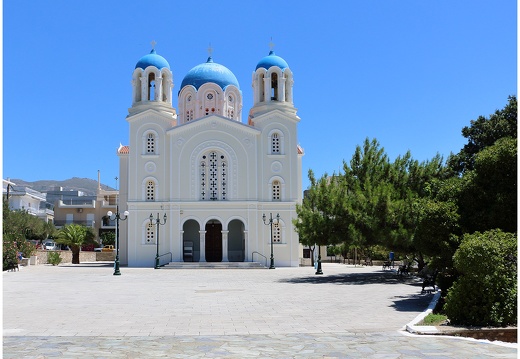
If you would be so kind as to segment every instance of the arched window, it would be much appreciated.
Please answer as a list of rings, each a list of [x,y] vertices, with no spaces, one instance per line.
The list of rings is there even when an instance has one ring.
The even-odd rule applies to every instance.
[[[273,231],[273,243],[282,243],[281,238],[281,226],[278,220],[277,223],[273,223],[272,229]]]
[[[272,182],[272,200],[275,201],[280,201],[281,199],[281,186],[280,181],[276,180]]]
[[[271,137],[271,153],[274,154],[280,154],[280,137],[279,133],[273,133]]]
[[[146,183],[146,201],[155,201],[155,185],[154,181],[150,180],[149,179]]]
[[[155,144],[156,146],[155,135],[152,133],[148,133],[146,137],[146,154],[155,154]]]
[[[277,101],[278,99],[278,74],[274,73],[272,73],[271,76],[271,90],[270,88],[271,94],[271,100],[273,100]]]
[[[146,232],[145,243],[148,244],[155,244],[155,235],[154,226],[152,223],[148,222],[146,225]]]
[[[202,156],[200,163],[200,196],[201,200],[227,200],[228,174],[228,164],[224,155],[216,151],[212,151]]]
[[[150,101],[154,101],[155,99],[155,72],[154,74],[153,72],[149,74],[148,79],[149,91],[149,95],[148,100]]]
[[[259,87],[258,85],[259,93],[259,102],[264,102],[265,100],[264,83],[265,79],[265,76],[262,72],[259,76],[258,81]]]

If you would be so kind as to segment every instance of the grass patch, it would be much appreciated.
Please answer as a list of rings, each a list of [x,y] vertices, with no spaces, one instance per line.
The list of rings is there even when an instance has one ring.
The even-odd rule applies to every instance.
[[[435,326],[440,325],[446,322],[447,320],[447,316],[442,314],[437,314],[429,313],[423,320],[419,325]]]

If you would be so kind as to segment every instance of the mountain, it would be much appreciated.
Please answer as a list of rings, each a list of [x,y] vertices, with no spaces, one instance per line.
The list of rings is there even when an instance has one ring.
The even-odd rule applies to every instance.
[[[61,187],[65,190],[76,190],[84,192],[87,195],[96,195],[98,186],[98,182],[92,179],[84,178],[73,177],[73,178],[65,180],[60,181],[56,180],[40,180],[31,182],[25,181],[21,179],[10,179],[11,182],[15,183],[16,186],[23,186],[31,188],[37,191],[44,192],[50,191],[56,189],[56,187]],[[101,189],[111,191],[116,190],[106,185],[101,184]]]

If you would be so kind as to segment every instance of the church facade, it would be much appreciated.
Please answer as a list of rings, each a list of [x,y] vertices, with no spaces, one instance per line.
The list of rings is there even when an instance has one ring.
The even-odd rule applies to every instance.
[[[128,112],[129,144],[120,146],[117,152],[120,164],[119,209],[121,214],[127,210],[130,215],[119,223],[120,262],[129,266],[140,267],[154,267],[158,252],[161,265],[168,262],[258,262],[265,264],[273,251],[275,266],[298,266],[302,252],[292,221],[296,216],[295,206],[302,201],[302,159],[304,152],[298,142],[297,131],[299,120],[293,102],[293,75],[286,61],[272,51],[252,67],[253,104],[246,122],[242,120],[242,93],[235,75],[224,66],[213,61],[212,57],[191,69],[182,80],[178,94],[178,111],[171,105],[174,81],[169,63],[153,49],[138,61],[132,75],[132,105]]]

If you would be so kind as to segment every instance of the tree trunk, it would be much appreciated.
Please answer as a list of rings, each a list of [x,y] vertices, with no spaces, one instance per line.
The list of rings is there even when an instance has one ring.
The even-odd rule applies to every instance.
[[[421,253],[420,252],[416,258],[416,259],[418,263],[418,272],[420,272],[425,266],[425,262],[423,257]]]
[[[80,264],[80,247],[78,246],[71,246],[72,256],[72,264]]]

